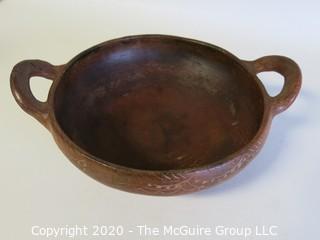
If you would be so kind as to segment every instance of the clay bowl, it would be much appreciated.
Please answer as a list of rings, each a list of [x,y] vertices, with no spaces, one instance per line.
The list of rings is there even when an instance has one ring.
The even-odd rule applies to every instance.
[[[301,73],[296,63],[284,56],[268,56],[252,61],[243,61],[217,46],[194,40],[174,36],[156,35],[141,35],[121,38],[105,42],[82,52],[65,65],[55,66],[41,60],[28,60],[18,63],[14,68],[11,75],[11,90],[18,104],[28,113],[34,117],[50,131],[58,145],[71,162],[88,175],[101,182],[112,187],[131,192],[154,195],[174,195],[194,192],[216,184],[236,174],[259,152],[266,138],[272,118],[289,107],[298,94],[301,84]],[[263,71],[275,71],[283,75],[285,80],[282,91],[275,97],[269,96],[256,74]],[[53,81],[47,101],[39,102],[31,93],[29,82],[32,76],[41,76]]]

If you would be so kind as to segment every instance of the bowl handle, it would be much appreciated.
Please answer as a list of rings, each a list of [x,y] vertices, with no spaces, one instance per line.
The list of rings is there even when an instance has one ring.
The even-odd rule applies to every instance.
[[[61,67],[62,66],[54,66],[45,61],[37,60],[24,60],[15,65],[11,73],[10,80],[10,85],[12,93],[16,101],[23,110],[38,120],[42,124],[48,129],[48,120],[49,107],[48,102],[42,102],[36,99],[32,93],[30,86],[30,78],[36,76],[43,77],[52,80],[56,80],[58,77]]]
[[[244,61],[247,66],[256,74],[261,72],[270,71],[274,71],[280,73],[284,78],[284,85],[280,93],[276,96],[272,97],[268,95],[270,99],[273,114],[275,115],[282,112],[288,108],[294,101],[298,94],[301,87],[302,77],[300,69],[298,65],[292,60],[286,57],[282,56],[274,55],[262,57],[253,61]]]

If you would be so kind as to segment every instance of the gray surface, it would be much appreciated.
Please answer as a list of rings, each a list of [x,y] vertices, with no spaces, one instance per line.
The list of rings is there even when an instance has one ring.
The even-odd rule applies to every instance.
[[[32,236],[30,228],[34,225],[53,227],[80,225],[91,227],[95,224],[123,225],[127,233],[121,237],[84,237],[75,239],[175,239],[169,236],[151,237],[140,237],[135,225],[145,224],[162,228],[165,224],[214,227],[218,225],[233,227],[244,227],[277,225],[278,236],[251,236],[246,239],[315,239],[320,232],[318,227],[320,194],[318,185],[320,181],[319,167],[320,101],[319,61],[320,51],[320,6],[314,1],[303,1],[297,4],[292,1],[266,1],[262,3],[246,1],[220,1],[216,4],[211,1],[139,1],[135,0],[111,1],[94,0],[90,1],[34,1],[5,0],[0,3],[0,97],[1,115],[0,119],[1,173],[0,235],[2,239],[72,239],[68,237],[49,238]],[[253,59],[270,54],[281,54],[292,58],[300,64],[303,74],[303,89],[298,99],[290,109],[274,119],[268,140],[260,155],[240,174],[229,181],[215,188],[195,194],[169,198],[141,196],[118,191],[104,186],[87,177],[72,165],[59,150],[47,130],[21,110],[15,102],[9,90],[9,75],[14,64],[23,59],[38,58],[57,64],[65,63],[82,50],[100,42],[117,37],[141,33],[160,33],[184,36],[210,42],[226,49],[243,59]],[[49,82],[43,79],[35,79],[33,87],[38,95],[46,96]],[[280,82],[275,74],[264,75],[265,83],[273,90],[280,86]],[[245,239],[242,237],[189,237],[187,239]]]

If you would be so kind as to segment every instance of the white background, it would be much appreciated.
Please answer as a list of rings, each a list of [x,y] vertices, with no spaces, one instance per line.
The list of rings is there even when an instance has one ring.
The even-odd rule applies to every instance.
[[[319,234],[320,198],[319,190],[320,178],[320,140],[320,69],[320,5],[315,1],[200,1],[164,0],[160,1],[116,0],[68,0],[43,1],[39,0],[1,0],[0,5],[0,127],[1,168],[0,181],[0,239],[46,239],[31,236],[30,230],[33,225],[57,227],[67,225],[120,224],[127,228],[142,224],[161,227],[165,224],[210,226],[221,225],[235,227],[261,225],[278,225],[279,237],[256,237],[248,239],[317,239]],[[243,59],[253,59],[270,54],[285,55],[295,60],[301,67],[303,74],[303,85],[301,93],[292,107],[274,119],[266,144],[257,158],[237,176],[221,185],[199,193],[175,197],[154,197],[132,194],[109,188],[91,179],[74,167],[58,149],[49,132],[36,121],[21,110],[12,97],[9,86],[9,75],[14,64],[25,59],[42,59],[55,64],[63,64],[80,52],[100,42],[122,36],[146,33],[157,33],[183,36],[209,42],[224,48]],[[38,78],[31,83],[35,94],[43,98],[47,95],[49,81]],[[263,76],[264,83],[274,92],[281,86],[281,78],[274,73]],[[136,233],[113,239],[152,239],[138,237]],[[235,237],[215,238],[210,239],[244,239]],[[183,239],[202,239],[189,237]],[[160,237],[154,239],[171,239]],[[57,239],[71,239],[61,237]]]

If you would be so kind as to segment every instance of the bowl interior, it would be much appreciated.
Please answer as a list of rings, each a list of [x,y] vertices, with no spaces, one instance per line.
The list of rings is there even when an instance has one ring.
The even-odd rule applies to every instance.
[[[254,78],[232,57],[213,47],[188,40],[179,38],[159,36],[142,36],[107,42],[80,54],[72,63],[64,74],[56,89],[54,97],[54,111],[58,123],[67,136],[82,149],[104,161],[110,162],[132,168],[154,170],[181,169],[201,166],[218,161],[240,149],[254,137],[261,123],[263,112],[263,96]]]

